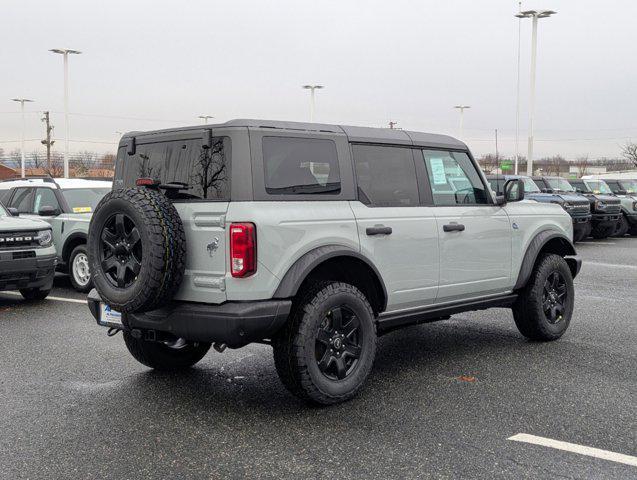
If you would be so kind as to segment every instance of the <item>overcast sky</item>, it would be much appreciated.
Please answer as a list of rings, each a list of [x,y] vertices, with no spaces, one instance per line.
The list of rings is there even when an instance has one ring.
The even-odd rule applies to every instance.
[[[45,131],[36,112],[50,109],[60,150],[63,145],[63,73],[61,56],[48,52],[50,48],[63,47],[81,50],[84,54],[70,58],[71,134],[71,150],[109,151],[118,138],[116,131],[145,130],[198,123],[197,115],[210,114],[219,122],[234,118],[264,118],[308,121],[310,95],[299,87],[306,83],[321,83],[327,88],[317,93],[316,121],[384,127],[391,120],[408,129],[459,135],[459,113],[451,108],[458,103],[472,105],[465,115],[464,139],[477,155],[495,150],[494,129],[498,128],[500,153],[513,154],[515,147],[517,37],[518,33],[517,2],[504,0],[336,1],[169,1],[3,0],[0,17],[0,147],[6,151],[19,147],[20,125],[19,105],[9,99],[23,96],[37,101],[27,106],[26,138],[41,139]],[[522,8],[555,9],[559,14],[539,22],[535,157],[560,153],[570,159],[587,154],[593,158],[619,155],[619,145],[631,137],[637,141],[637,1],[544,0],[523,2]],[[528,112],[531,20],[522,21],[520,151],[526,155]],[[27,143],[27,150],[43,149],[38,140]]]

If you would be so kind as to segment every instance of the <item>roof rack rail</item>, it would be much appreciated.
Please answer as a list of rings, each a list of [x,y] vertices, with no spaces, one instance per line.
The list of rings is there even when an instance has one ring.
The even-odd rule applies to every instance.
[[[59,187],[59,186],[53,177],[49,176],[35,176],[23,177],[15,176],[4,180],[0,180],[1,183],[8,182],[22,181],[35,180],[41,180],[45,183],[52,183]]]

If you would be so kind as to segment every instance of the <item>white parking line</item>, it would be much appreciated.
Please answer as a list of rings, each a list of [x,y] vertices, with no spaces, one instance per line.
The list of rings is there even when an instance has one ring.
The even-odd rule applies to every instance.
[[[533,444],[570,452],[624,464],[637,467],[637,457],[627,455],[599,449],[580,445],[522,433],[520,433],[508,438],[508,440]]]
[[[589,261],[584,261],[583,264],[586,265],[592,265],[604,267],[615,268],[620,268],[637,269],[637,265],[615,264],[601,262]]]
[[[48,300],[65,302],[82,304],[86,304],[87,302],[86,300],[66,298],[60,297],[49,296],[45,299]],[[0,292],[4,295],[8,295],[21,297],[21,294],[16,292],[6,291],[2,291],[4,292]]]

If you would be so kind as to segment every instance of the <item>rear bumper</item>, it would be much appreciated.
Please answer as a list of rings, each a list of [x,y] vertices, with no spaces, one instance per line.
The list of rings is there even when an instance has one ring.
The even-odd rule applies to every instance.
[[[14,254],[19,252],[8,251],[0,252],[0,290],[7,290],[29,288],[51,289],[52,287],[57,259],[56,255],[49,255],[37,256],[29,258],[14,259]]]
[[[192,341],[223,343],[230,347],[237,348],[253,342],[271,338],[278,331],[288,318],[292,304],[291,300],[265,300],[246,302],[228,302],[216,305],[188,302],[174,302],[163,308],[149,312],[128,314],[122,314],[122,320],[126,330],[139,330],[145,338],[154,339],[160,337],[162,333]],[[88,297],[88,307],[100,326],[100,298],[96,290],[92,290]]]

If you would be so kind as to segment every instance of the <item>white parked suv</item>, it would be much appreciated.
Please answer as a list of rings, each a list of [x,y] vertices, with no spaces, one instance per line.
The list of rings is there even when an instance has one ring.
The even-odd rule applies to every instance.
[[[58,269],[69,274],[72,285],[78,292],[88,292],[92,287],[86,243],[87,243],[89,223],[94,209],[103,196],[111,190],[112,182],[99,180],[54,178],[44,177],[40,178],[13,179],[0,182],[0,199],[7,207],[16,209],[22,217],[43,220],[52,226],[54,244],[57,250]]]
[[[574,306],[573,279],[581,266],[572,243],[572,218],[558,205],[524,201],[524,185],[519,179],[507,182],[503,196],[495,197],[465,144],[447,136],[397,130],[258,120],[236,120],[218,125],[126,134],[119,145],[113,191],[103,198],[92,217],[88,244],[95,287],[87,302],[98,324],[122,331],[130,353],[143,364],[156,369],[181,369],[200,361],[213,343],[218,351],[258,342],[273,346],[275,365],[284,385],[296,396],[325,405],[349,399],[359,391],[371,371],[375,355],[377,336],[403,326],[446,319],[459,312],[496,307],[510,307],[521,334],[533,340],[555,340],[567,330]]]

